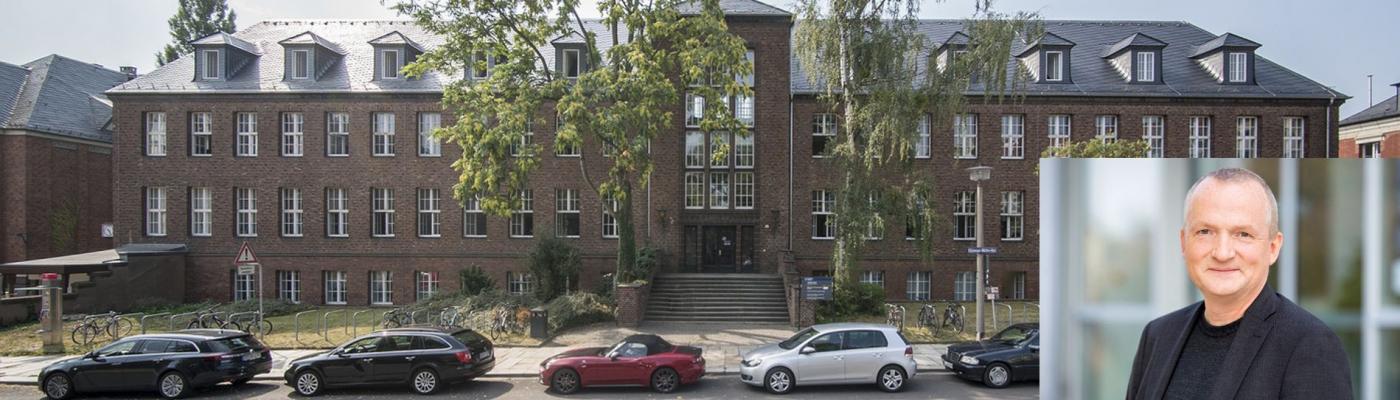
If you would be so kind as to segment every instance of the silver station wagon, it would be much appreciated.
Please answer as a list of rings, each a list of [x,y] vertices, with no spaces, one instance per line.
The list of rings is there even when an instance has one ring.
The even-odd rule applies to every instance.
[[[896,392],[903,389],[907,381],[916,374],[917,367],[911,346],[894,327],[875,324],[839,323],[812,326],[779,343],[761,347],[743,355],[739,378],[746,384],[764,387],[769,393],[780,394],[790,393],[797,385],[864,384],[873,383],[886,392]]]

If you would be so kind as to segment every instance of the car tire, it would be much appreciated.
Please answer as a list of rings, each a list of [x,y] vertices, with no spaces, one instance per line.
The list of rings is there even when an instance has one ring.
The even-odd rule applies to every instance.
[[[984,372],[983,379],[983,383],[988,387],[998,389],[1008,387],[1012,380],[1012,371],[1006,364],[1000,363],[994,363],[989,365]]]
[[[318,395],[323,392],[325,384],[320,374],[310,369],[306,369],[296,374],[292,385],[295,391],[300,395],[309,397]]]
[[[795,377],[791,371],[786,368],[779,367],[771,369],[766,373],[763,381],[765,389],[770,393],[780,395],[790,393],[795,387]]]
[[[902,391],[907,383],[907,375],[904,369],[898,366],[892,365],[882,367],[877,376],[877,383],[880,389],[883,391],[892,393]]]
[[[410,387],[416,394],[425,395],[429,395],[434,393],[442,387],[442,383],[440,377],[436,371],[430,368],[421,368],[414,371],[410,383]]]
[[[681,379],[678,373],[674,369],[667,367],[657,368],[651,375],[650,385],[653,390],[659,393],[671,393],[677,390],[681,384]]]
[[[160,395],[165,398],[172,399],[183,398],[193,391],[190,383],[183,373],[176,371],[170,371],[161,375],[157,382],[157,388]]]
[[[49,399],[56,400],[67,400],[75,397],[74,385],[70,376],[65,373],[60,372],[51,374],[45,378],[42,390]]]
[[[550,379],[550,389],[561,395],[571,394],[578,391],[581,387],[581,381],[578,373],[572,369],[565,368],[554,372]]]

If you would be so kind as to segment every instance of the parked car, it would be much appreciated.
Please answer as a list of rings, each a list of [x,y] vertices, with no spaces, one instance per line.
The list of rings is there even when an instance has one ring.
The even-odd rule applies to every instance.
[[[874,324],[840,323],[813,326],[798,332],[787,340],[758,348],[743,355],[740,370],[740,381],[750,385],[764,387],[768,392],[785,395],[800,385],[852,384],[876,384],[882,391],[895,392],[902,390],[909,379],[916,375],[917,367],[912,347],[894,326]]]
[[[196,329],[169,333],[137,335],[126,337],[77,358],[66,359],[45,367],[39,374],[40,389],[51,399],[60,400],[74,397],[77,393],[113,391],[157,391],[166,398],[178,398],[186,396],[196,389],[226,382],[240,385],[249,381],[256,375],[270,371],[272,362],[271,351],[254,337],[242,331]]]
[[[470,329],[452,328],[397,328],[379,331],[353,339],[330,351],[306,356],[289,362],[283,378],[299,394],[313,397],[329,387],[406,384],[417,394],[432,394],[447,384],[467,381],[486,374],[495,366],[496,360],[492,343],[485,337]]]
[[[988,340],[969,342],[950,345],[943,358],[944,367],[962,378],[982,382],[988,387],[1003,388],[1016,381],[1039,380],[1039,335],[1037,322],[1011,325]]]
[[[682,385],[695,383],[705,375],[705,360],[699,347],[673,345],[657,335],[642,334],[629,336],[609,347],[598,347],[573,349],[549,358],[540,364],[539,382],[560,394],[569,394],[589,386],[637,386],[648,387],[660,393],[671,393]]]

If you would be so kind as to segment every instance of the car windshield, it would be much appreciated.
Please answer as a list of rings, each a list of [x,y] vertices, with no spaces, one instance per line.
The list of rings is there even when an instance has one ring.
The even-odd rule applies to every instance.
[[[996,341],[1002,341],[1010,343],[1018,344],[1030,338],[1034,334],[1035,330],[1030,328],[1013,326],[1006,329],[994,336],[991,340]]]
[[[818,334],[819,332],[811,328],[807,328],[797,333],[788,339],[783,341],[778,344],[782,349],[791,349],[810,339],[812,337]]]

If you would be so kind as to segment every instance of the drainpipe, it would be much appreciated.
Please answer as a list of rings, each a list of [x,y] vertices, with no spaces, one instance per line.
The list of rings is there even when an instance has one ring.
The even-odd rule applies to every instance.
[[[794,131],[794,97],[790,89],[789,92],[789,142],[788,147],[789,163],[788,170],[789,180],[788,184],[787,225],[787,246],[786,250],[791,251],[793,247],[792,221],[793,199],[794,177],[793,169],[794,167]]]

